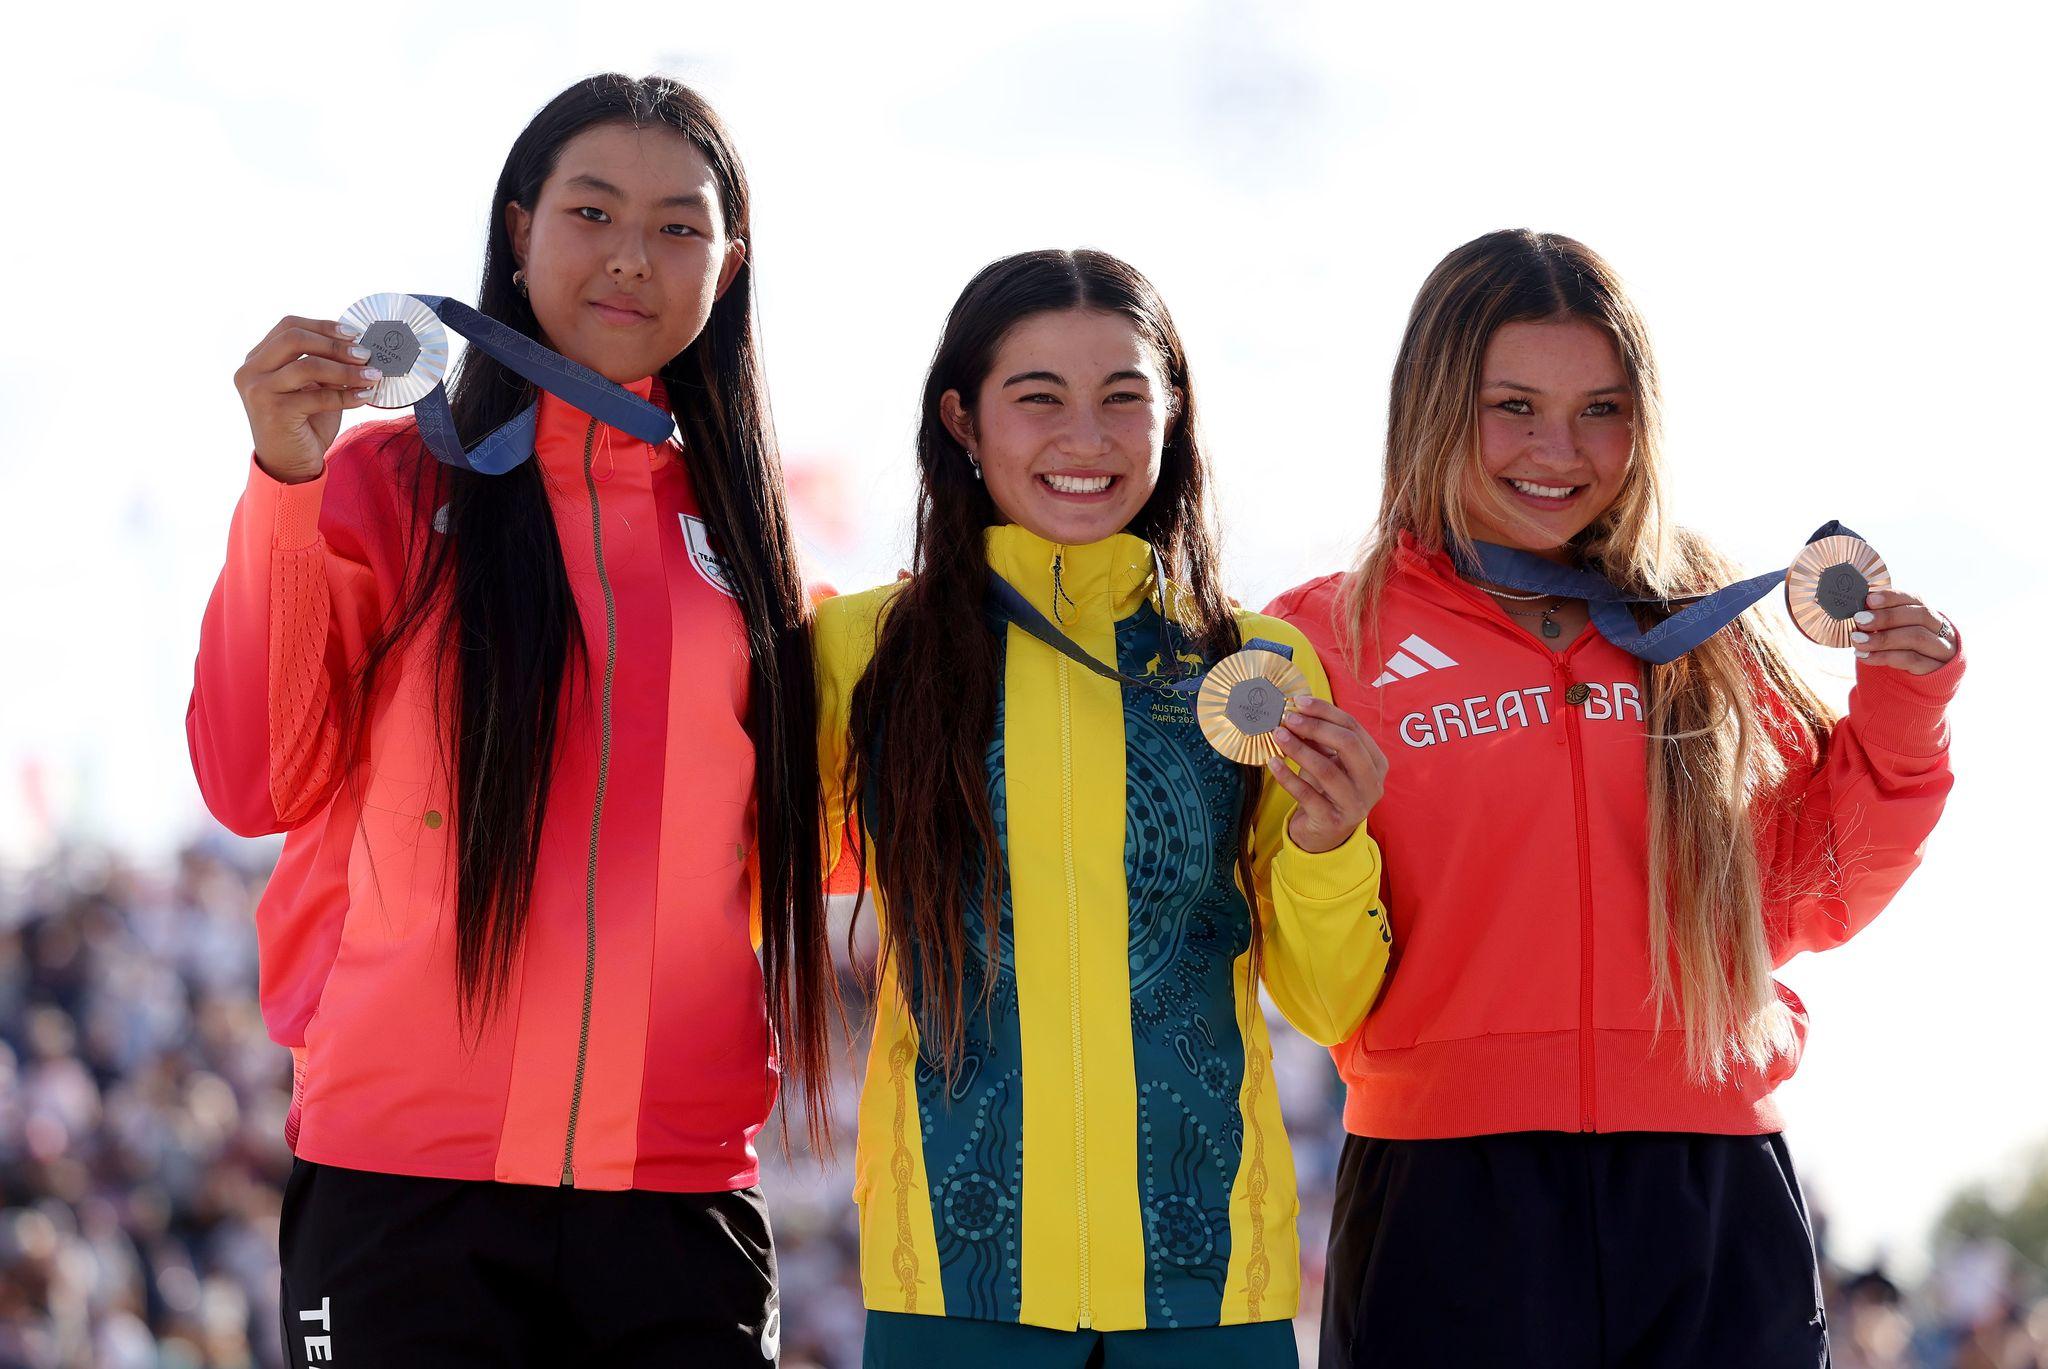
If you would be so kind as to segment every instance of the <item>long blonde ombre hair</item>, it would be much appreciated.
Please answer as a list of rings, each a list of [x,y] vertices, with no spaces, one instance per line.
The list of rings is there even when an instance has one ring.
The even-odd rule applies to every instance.
[[[1673,524],[1667,512],[1658,379],[1646,328],[1610,266],[1586,246],[1560,235],[1506,229],[1477,239],[1451,252],[1424,282],[1411,311],[1392,377],[1381,507],[1375,527],[1344,591],[1346,646],[1360,672],[1376,651],[1378,607],[1404,530],[1431,552],[1474,541],[1463,500],[1469,474],[1481,467],[1477,422],[1482,363],[1494,331],[1507,323],[1585,320],[1609,335],[1633,393],[1633,446],[1623,483],[1610,507],[1571,543],[1575,556],[1629,593],[1668,599],[1707,592],[1737,579],[1737,569],[1700,537]],[[1672,1008],[1685,1031],[1687,1063],[1700,1082],[1723,1080],[1734,1067],[1763,1064],[1787,1044],[1790,1023],[1773,987],[1753,812],[1784,782],[1786,761],[1767,729],[1803,729],[1809,741],[1825,735],[1835,717],[1798,676],[1774,625],[1754,610],[1670,665],[1647,665],[1650,954],[1658,1024]]]

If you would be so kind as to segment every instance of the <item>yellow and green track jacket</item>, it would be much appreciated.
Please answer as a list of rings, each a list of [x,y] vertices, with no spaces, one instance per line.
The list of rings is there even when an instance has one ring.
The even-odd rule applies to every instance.
[[[859,1115],[856,1165],[865,1302],[869,1309],[1105,1330],[1207,1326],[1292,1318],[1300,1293],[1294,1173],[1249,959],[1250,921],[1233,851],[1242,792],[1239,768],[1210,748],[1186,703],[1103,679],[1014,627],[1005,629],[1003,684],[988,754],[990,791],[1005,864],[996,973],[986,1009],[968,1013],[963,1061],[953,1081],[920,1053],[918,1029],[895,974],[884,974]],[[1305,854],[1285,834],[1293,800],[1268,776],[1255,821],[1264,985],[1289,1021],[1320,1044],[1344,1040],[1365,1017],[1387,969],[1391,940],[1379,891],[1380,853],[1365,829],[1330,853]],[[1149,545],[1126,534],[1083,547],[1057,547],[1014,525],[988,530],[989,563],[1089,652],[1134,677],[1159,672],[1162,636]],[[891,586],[822,603],[817,622],[822,771],[828,776],[828,831],[840,832],[848,806],[837,782],[847,752],[849,697],[867,667]],[[1320,697],[1329,682],[1306,638],[1286,622],[1243,612],[1242,634],[1285,643]],[[968,880],[968,1003],[981,991],[985,950],[977,880]]]

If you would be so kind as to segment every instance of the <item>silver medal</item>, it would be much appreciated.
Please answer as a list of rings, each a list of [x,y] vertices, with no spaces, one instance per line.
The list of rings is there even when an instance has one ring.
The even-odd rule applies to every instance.
[[[446,332],[438,317],[420,300],[404,293],[379,293],[360,299],[341,314],[339,321],[361,333],[359,345],[372,353],[366,364],[384,372],[367,401],[373,408],[396,409],[412,405],[442,384],[448,369],[449,349]]]

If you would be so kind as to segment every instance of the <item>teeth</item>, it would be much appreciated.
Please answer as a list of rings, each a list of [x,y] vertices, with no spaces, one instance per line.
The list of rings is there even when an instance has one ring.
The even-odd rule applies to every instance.
[[[1112,482],[1112,476],[1074,477],[1057,474],[1046,474],[1041,477],[1050,487],[1059,492],[1073,494],[1093,494],[1106,490]]]
[[[1528,481],[1510,478],[1508,482],[1520,491],[1537,497],[1562,498],[1571,495],[1577,487],[1573,486],[1547,486]]]

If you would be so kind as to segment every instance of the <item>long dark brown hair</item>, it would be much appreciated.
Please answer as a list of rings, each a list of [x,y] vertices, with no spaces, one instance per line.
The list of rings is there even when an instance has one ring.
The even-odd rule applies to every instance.
[[[770,1022],[784,1067],[803,1096],[813,1137],[822,1135],[829,1078],[827,1007],[837,1002],[825,927],[816,803],[815,700],[804,591],[784,499],[784,485],[754,332],[749,190],[744,171],[719,117],[697,93],[672,80],[607,74],[580,81],[545,105],[513,143],[493,193],[478,309],[534,338],[540,324],[516,284],[506,206],[534,206],[567,141],[604,124],[674,128],[704,155],[716,178],[726,234],[749,250],[699,336],[658,373],[683,437],[692,485],[746,627],[751,679],[747,728],[755,749],[754,813],[764,976]],[[415,533],[406,594],[362,666],[353,730],[359,739],[375,676],[429,623],[439,623],[438,670],[451,687],[436,693],[453,714],[441,720],[456,788],[456,968],[465,1018],[478,1027],[503,1003],[522,945],[560,735],[559,709],[566,682],[583,673],[580,622],[537,460],[495,478],[421,459],[416,508],[446,504],[446,537]],[[467,352],[450,386],[450,406],[463,441],[473,443],[535,401],[534,387],[474,347]]]
[[[964,918],[970,879],[978,874],[987,965],[981,984],[992,984],[1003,861],[990,798],[985,755],[994,731],[1001,651],[983,611],[986,588],[985,529],[1004,520],[940,413],[943,395],[956,391],[971,413],[1005,336],[1027,317],[1065,310],[1093,310],[1127,317],[1154,350],[1174,399],[1157,487],[1127,530],[1156,547],[1176,587],[1161,587],[1161,610],[1207,660],[1216,661],[1241,645],[1236,619],[1221,586],[1215,533],[1207,506],[1208,467],[1199,442],[1195,394],[1180,336],[1155,288],[1137,270],[1105,252],[1045,250],[1008,257],[986,267],[967,285],[949,314],[924,387],[917,443],[920,480],[912,573],[890,605],[870,664],[852,696],[845,793],[877,849],[861,854],[876,889],[888,959],[918,1020],[925,1056],[950,1070],[959,1060],[964,1027],[967,938]],[[1258,911],[1247,851],[1260,771],[1247,770],[1238,841],[1241,876],[1251,910],[1253,956],[1258,954]]]

